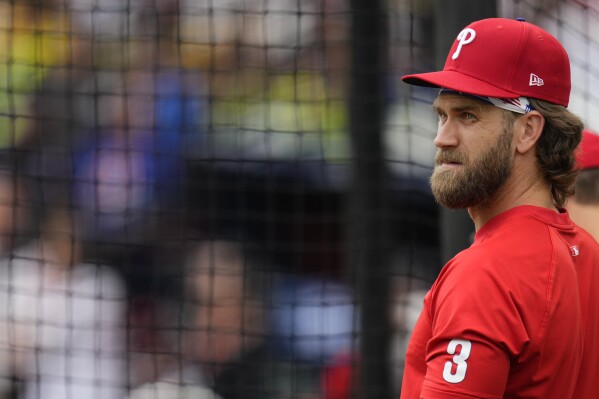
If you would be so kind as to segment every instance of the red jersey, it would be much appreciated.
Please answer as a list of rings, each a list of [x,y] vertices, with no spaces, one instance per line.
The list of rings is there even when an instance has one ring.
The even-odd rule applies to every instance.
[[[424,308],[414,329],[408,349],[402,387],[401,399],[502,398],[553,399],[596,398],[599,391],[599,245],[589,234],[572,223],[567,213],[531,206],[520,206],[496,216],[478,231],[473,244],[446,264],[424,300]]]

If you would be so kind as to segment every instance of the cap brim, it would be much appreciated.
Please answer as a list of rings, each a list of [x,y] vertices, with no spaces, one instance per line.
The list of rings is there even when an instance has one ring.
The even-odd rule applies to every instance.
[[[419,86],[444,88],[473,95],[503,98],[517,98],[521,95],[501,89],[486,82],[455,71],[440,71],[427,73],[406,75],[400,79],[408,84]]]

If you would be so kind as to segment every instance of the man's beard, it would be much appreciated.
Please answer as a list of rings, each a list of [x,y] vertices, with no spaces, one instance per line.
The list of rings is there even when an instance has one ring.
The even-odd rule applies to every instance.
[[[432,191],[438,203],[448,208],[456,209],[474,207],[487,204],[504,184],[508,177],[512,168],[511,149],[511,143],[514,129],[506,129],[497,140],[497,145],[489,148],[473,161],[468,161],[466,157],[456,149],[438,149],[436,156],[436,165],[430,180]],[[461,167],[445,169],[439,165],[443,162],[460,162]]]

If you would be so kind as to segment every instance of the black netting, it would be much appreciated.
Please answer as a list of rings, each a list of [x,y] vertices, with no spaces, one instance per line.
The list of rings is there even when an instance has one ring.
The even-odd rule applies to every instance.
[[[434,157],[435,120],[430,105],[436,91],[403,85],[398,78],[405,73],[431,70],[439,65],[439,38],[458,33],[440,31],[439,1],[259,0],[0,0],[0,249],[0,398],[307,398],[398,397],[404,352],[424,294],[440,270],[445,235],[440,234],[440,214],[427,183]],[[502,1],[497,3],[497,16],[525,17],[557,35],[571,55],[573,82],[571,108],[592,128],[599,128],[595,88],[599,8],[590,1]]]

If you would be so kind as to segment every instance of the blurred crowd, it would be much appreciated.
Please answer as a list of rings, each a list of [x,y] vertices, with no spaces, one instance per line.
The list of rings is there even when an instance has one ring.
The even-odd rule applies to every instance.
[[[338,397],[344,388],[336,388],[354,365],[360,315],[352,284],[343,276],[342,196],[347,173],[342,169],[350,158],[345,103],[347,98],[349,10],[345,0],[276,1],[205,0],[17,0],[0,2],[0,372],[0,398],[302,398]],[[426,271],[414,278],[398,277],[393,299],[398,305],[391,316],[397,328],[397,362],[399,366],[409,327],[420,306],[418,299],[438,267],[434,253],[405,243],[397,252],[396,274],[410,276],[417,250],[425,253]]]

